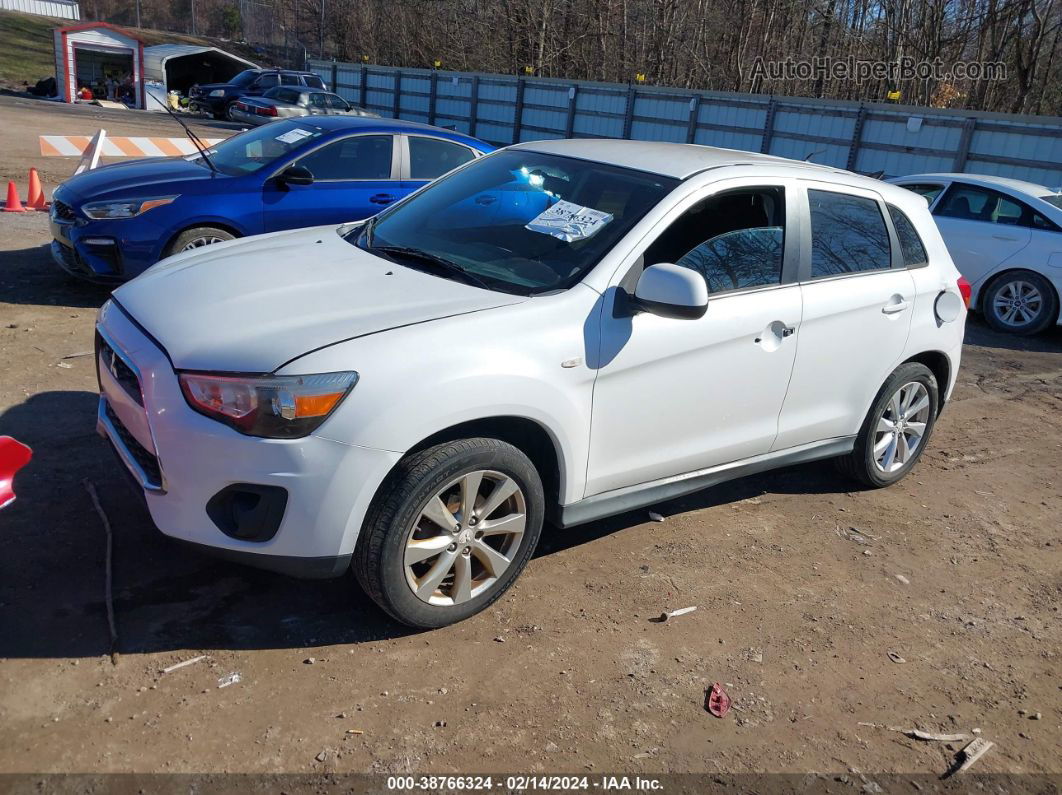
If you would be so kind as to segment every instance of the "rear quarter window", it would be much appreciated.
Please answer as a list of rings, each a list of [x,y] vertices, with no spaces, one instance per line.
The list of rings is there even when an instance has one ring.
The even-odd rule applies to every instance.
[[[319,76],[313,75],[303,75],[303,81],[307,86],[317,88],[325,88],[322,80]]]
[[[897,236],[905,265],[909,268],[914,268],[928,265],[928,256],[923,243],[914,225],[903,211],[890,204],[888,208]]]

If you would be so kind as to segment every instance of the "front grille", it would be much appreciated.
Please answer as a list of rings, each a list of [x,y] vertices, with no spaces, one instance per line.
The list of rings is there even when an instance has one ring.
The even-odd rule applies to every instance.
[[[102,357],[102,365],[106,367],[125,392],[139,405],[143,406],[140,382],[136,374],[102,337],[97,331],[97,343],[98,347],[97,366],[101,364],[100,360]]]
[[[110,405],[105,401],[105,414],[129,454],[141,468],[148,481],[146,485],[152,488],[159,489],[162,485],[162,478],[158,458],[141,445],[122,423]]]
[[[73,207],[59,200],[53,200],[52,205],[52,212],[56,219],[65,222],[73,222],[77,220],[76,212]]]

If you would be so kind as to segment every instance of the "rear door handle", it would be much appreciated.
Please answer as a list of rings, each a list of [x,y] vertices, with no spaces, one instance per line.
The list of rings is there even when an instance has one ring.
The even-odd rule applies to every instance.
[[[475,202],[477,204],[485,206],[493,203],[497,200],[495,196],[487,195],[481,195],[476,197]]]
[[[907,310],[910,305],[908,301],[902,300],[898,302],[887,304],[881,308],[882,313],[887,314],[895,314]]]
[[[395,201],[396,197],[390,194],[377,194],[370,197],[369,201],[376,204],[385,205]]]
[[[1018,240],[1018,238],[1010,236],[994,234],[992,237],[999,240],[1012,242]]]

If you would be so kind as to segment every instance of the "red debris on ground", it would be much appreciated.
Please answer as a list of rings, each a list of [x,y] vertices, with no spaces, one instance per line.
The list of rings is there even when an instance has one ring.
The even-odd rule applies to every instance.
[[[31,460],[32,450],[9,436],[0,436],[0,509],[12,502],[16,498],[13,489],[13,482],[15,474]]]
[[[705,709],[718,718],[722,718],[729,712],[731,705],[731,699],[723,688],[720,683],[714,683],[711,688],[706,694]]]

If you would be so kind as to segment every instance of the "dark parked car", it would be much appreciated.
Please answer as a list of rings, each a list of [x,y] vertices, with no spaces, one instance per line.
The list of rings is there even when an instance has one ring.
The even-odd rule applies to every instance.
[[[244,97],[238,100],[228,114],[231,120],[252,126],[258,126],[280,118],[286,118],[321,115],[346,115],[379,118],[379,115],[347,102],[337,95],[323,90],[288,86],[281,86],[270,90],[260,97]]]
[[[240,73],[227,83],[196,85],[191,87],[189,94],[189,106],[191,110],[208,112],[218,119],[230,118],[229,113],[234,107],[237,100],[246,96],[260,96],[270,89],[280,86],[286,86],[326,90],[327,86],[319,76],[311,72],[277,69],[249,69]]]

